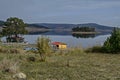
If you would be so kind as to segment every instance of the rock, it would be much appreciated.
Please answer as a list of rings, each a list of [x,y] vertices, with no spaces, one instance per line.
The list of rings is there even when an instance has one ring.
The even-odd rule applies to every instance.
[[[13,77],[14,79],[21,80],[26,80],[27,77],[26,74],[25,74],[21,72],[14,74]]]

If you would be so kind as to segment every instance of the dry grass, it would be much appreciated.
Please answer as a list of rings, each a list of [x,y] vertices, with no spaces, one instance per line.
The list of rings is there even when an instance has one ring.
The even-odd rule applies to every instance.
[[[17,73],[19,71],[19,67],[18,63],[20,62],[13,60],[12,60],[5,58],[0,62],[0,70],[2,70],[2,72]]]
[[[5,54],[1,53],[0,56],[0,62],[1,60],[2,62],[7,55],[7,59],[11,61],[11,63],[16,61],[16,60],[20,62],[19,69],[20,71],[25,73],[27,75],[27,79],[30,80],[120,80],[120,58],[120,54],[111,54],[93,53],[86,53],[78,48],[74,49],[72,48],[65,52],[56,53],[52,54],[51,55],[47,57],[46,62],[41,62],[37,60],[37,61],[32,62],[27,60],[29,57],[34,56],[35,58],[39,58],[39,54]],[[11,73],[7,73],[0,71],[0,76],[0,80],[12,80],[11,76],[10,78]],[[12,58],[12,62],[11,60]]]

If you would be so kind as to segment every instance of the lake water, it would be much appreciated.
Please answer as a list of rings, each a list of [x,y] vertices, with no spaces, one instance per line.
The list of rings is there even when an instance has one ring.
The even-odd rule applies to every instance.
[[[52,42],[57,41],[66,43],[68,46],[69,47],[74,47],[79,46],[84,48],[89,47],[91,47],[97,45],[103,45],[104,42],[107,38],[108,37],[111,35],[102,35],[92,38],[78,38],[74,37],[71,35],[64,35],[66,36],[60,35],[44,35],[48,37],[49,37]],[[28,41],[28,43],[36,43],[38,37],[41,37],[41,35],[26,35],[24,36],[26,41]]]
[[[64,34],[60,32],[62,34],[52,33],[53,34],[50,33],[46,34],[48,33],[38,34],[24,35],[23,37],[26,39],[24,40],[31,44],[37,43],[36,42],[38,37],[42,37],[40,36],[43,35],[50,38],[51,42],[57,41],[60,42],[66,43],[68,47],[81,47],[85,48],[90,47],[97,45],[103,45],[104,42],[107,38],[108,36],[109,38],[110,34],[106,34],[92,35],[78,35],[74,34],[74,35],[66,33],[65,31]],[[5,40],[5,36],[4,38],[1,39],[4,40]]]

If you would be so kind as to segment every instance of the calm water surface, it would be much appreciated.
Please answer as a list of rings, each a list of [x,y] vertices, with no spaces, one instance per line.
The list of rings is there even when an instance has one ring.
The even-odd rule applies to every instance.
[[[49,31],[49,32],[34,34],[30,35],[26,35],[22,36],[26,39],[24,40],[31,44],[35,44],[37,40],[38,37],[42,37],[40,36],[43,35],[49,37],[52,42],[57,41],[61,42],[66,43],[68,47],[84,47],[82,48],[91,47],[97,45],[103,45],[104,41],[108,38],[107,37],[111,36],[109,34],[111,33],[103,33],[95,35],[90,35],[86,34],[88,35],[78,34],[71,34],[71,32],[67,31],[69,32],[65,31]],[[2,39],[4,42],[6,40],[4,36]]]
[[[91,38],[78,38],[74,37],[71,35],[63,35],[65,36],[61,35],[44,35],[50,38],[52,42],[57,41],[63,42],[67,44],[69,48],[70,47],[74,47],[79,46],[84,48],[88,47],[91,47],[97,45],[103,45],[104,42],[107,38],[108,37],[111,35],[101,35]],[[41,35],[25,35],[24,38],[26,39],[24,40],[29,42],[27,43],[33,43],[31,44],[36,43],[38,37],[41,37]]]

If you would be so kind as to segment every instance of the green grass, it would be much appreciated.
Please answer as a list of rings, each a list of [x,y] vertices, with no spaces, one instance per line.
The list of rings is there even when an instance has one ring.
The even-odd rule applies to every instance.
[[[19,70],[27,75],[27,80],[120,80],[120,54],[111,54],[93,53],[86,53],[83,51],[76,49],[71,50],[70,48],[70,50],[65,52],[65,53],[57,52],[56,54],[54,53],[48,56],[45,62],[41,62],[38,60],[34,62],[28,61],[27,58],[33,56],[37,59],[39,59],[39,55],[37,54],[30,54],[26,52],[23,54],[8,54],[0,53],[0,60],[1,62],[4,58],[5,57],[9,60],[17,62],[16,61],[20,62],[19,63]],[[1,69],[0,71],[0,80],[13,80],[11,76],[13,75],[12,73],[4,72]]]

